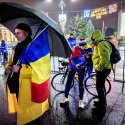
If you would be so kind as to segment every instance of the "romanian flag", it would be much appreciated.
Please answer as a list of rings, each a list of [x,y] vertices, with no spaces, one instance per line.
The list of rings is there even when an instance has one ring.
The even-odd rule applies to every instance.
[[[25,49],[22,54],[20,58],[20,59],[22,62],[22,64],[29,64],[32,68],[31,88],[31,95],[32,101],[37,103],[41,103],[47,100],[49,96],[50,90],[50,53],[48,41],[47,32],[45,28],[44,30],[40,32],[37,36],[31,43],[28,48]]]

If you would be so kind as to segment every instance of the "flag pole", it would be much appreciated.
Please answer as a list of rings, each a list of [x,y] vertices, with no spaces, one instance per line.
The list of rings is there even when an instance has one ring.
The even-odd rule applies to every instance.
[[[38,33],[32,41],[28,46],[26,50],[27,51],[28,50],[30,46],[37,37],[49,27],[49,25],[48,25]]]
[[[43,32],[47,29],[49,25],[47,25],[43,30],[38,33],[32,41],[33,41]],[[31,43],[32,43],[32,42],[31,41]]]

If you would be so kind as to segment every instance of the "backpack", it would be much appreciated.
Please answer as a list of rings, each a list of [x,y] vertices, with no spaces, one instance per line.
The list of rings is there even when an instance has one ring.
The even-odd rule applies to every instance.
[[[119,62],[121,59],[121,58],[120,54],[118,50],[114,45],[114,44],[109,41],[106,41],[111,45],[112,49],[112,52],[110,56],[110,60],[111,64],[115,64]],[[104,40],[103,39],[103,41],[104,41]]]

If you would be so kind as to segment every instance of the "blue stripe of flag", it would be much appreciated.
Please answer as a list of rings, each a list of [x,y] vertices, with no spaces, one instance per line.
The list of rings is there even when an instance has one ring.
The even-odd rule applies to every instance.
[[[36,36],[38,37],[34,40],[33,41],[29,47],[25,52],[25,55],[24,53],[23,51],[21,58],[20,56],[20,60],[21,59],[23,64],[27,63],[34,62],[50,53],[48,41],[47,32],[45,29],[44,31],[39,34],[39,36]]]

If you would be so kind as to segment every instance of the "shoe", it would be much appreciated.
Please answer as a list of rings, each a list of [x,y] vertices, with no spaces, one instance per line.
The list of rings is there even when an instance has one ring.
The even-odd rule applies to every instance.
[[[70,101],[67,99],[69,98],[63,97],[61,101],[60,100],[60,104],[64,104]]]
[[[79,103],[79,108],[82,108],[83,110],[84,106],[83,100],[80,100]]]

